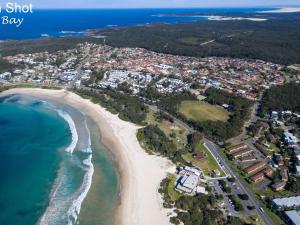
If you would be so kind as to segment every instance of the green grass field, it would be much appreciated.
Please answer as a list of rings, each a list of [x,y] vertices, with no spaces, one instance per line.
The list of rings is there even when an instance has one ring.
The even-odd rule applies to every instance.
[[[226,175],[224,173],[215,160],[211,154],[208,150],[203,144],[202,142],[198,144],[195,150],[195,152],[204,153],[206,156],[206,158],[200,161],[194,158],[191,153],[189,153],[182,155],[182,157],[186,162],[191,163],[195,166],[201,169],[206,176],[210,176],[212,175],[214,170],[219,170],[221,174],[221,176],[222,176]]]
[[[155,118],[155,112],[151,110],[149,110],[145,123],[148,125],[157,125],[168,137],[170,139],[176,144],[178,148],[184,148],[184,147],[187,143],[187,138],[188,132],[185,128],[181,127],[176,124],[165,120],[161,121],[157,121]],[[172,137],[170,135],[172,133],[176,135]]]
[[[180,112],[189,119],[191,119],[197,121],[205,121],[209,120],[214,121],[227,121],[229,117],[229,113],[224,109],[220,107],[209,104],[204,102],[198,101],[183,101],[180,107]]]
[[[181,38],[180,41],[185,44],[192,45],[199,45],[199,39],[196,37],[183,37],[185,38]]]
[[[168,178],[169,180],[167,188],[169,197],[173,200],[171,201],[175,201],[179,199],[181,195],[180,194],[180,193],[175,190],[175,188],[176,176],[172,175],[173,174],[168,174]]]

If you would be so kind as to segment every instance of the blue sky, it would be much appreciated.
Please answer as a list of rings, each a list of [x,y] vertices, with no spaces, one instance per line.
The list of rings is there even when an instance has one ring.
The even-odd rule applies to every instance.
[[[13,0],[0,0],[0,5],[3,6],[8,2],[16,2],[20,4],[31,3],[34,5],[34,8],[156,8],[163,7],[161,8],[192,7],[247,7],[270,6],[300,6],[300,0]]]

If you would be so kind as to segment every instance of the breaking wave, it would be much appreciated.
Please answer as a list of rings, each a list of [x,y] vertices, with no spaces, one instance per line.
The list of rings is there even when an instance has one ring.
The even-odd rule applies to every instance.
[[[78,136],[75,124],[73,120],[70,115],[65,112],[61,110],[57,110],[58,114],[69,124],[70,132],[71,130],[72,139],[71,144],[64,150],[72,154],[77,144],[78,140]]]

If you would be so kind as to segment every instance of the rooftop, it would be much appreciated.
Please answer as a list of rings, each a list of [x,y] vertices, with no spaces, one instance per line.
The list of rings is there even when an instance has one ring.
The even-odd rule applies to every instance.
[[[277,198],[272,200],[272,202],[278,206],[283,206],[287,207],[300,206],[300,196],[292,196],[294,197],[282,198]]]
[[[285,213],[286,215],[289,219],[291,221],[295,224],[300,224],[300,210],[293,210],[291,211],[286,211]]]

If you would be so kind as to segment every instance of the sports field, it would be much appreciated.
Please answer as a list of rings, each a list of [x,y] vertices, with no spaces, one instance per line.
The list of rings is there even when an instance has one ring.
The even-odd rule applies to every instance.
[[[191,119],[197,121],[208,121],[206,120],[215,121],[227,121],[229,117],[229,113],[224,109],[221,107],[209,104],[204,102],[198,101],[183,101],[180,107],[180,112],[189,119]]]

